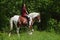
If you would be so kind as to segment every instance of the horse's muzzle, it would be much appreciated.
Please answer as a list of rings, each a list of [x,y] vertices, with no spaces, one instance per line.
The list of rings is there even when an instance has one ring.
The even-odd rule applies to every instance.
[[[41,22],[41,20],[38,21]]]

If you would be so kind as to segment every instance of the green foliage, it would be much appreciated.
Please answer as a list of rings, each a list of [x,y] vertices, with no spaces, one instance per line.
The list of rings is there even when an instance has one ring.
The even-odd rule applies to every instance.
[[[40,24],[41,26],[39,26],[40,27],[42,26],[42,29],[45,30],[45,29],[51,30],[51,28],[54,30],[59,32],[60,29],[60,21],[59,21],[60,19],[59,20],[60,16],[58,16],[58,15],[60,15],[60,6],[59,5],[60,5],[60,0],[0,0],[0,31],[5,31],[9,29],[10,26],[9,26],[9,21],[11,16],[12,17],[12,16],[17,14],[17,15],[20,15],[21,14],[22,4],[23,4],[23,1],[26,5],[27,6],[27,9],[30,14],[30,12],[40,12],[41,13],[41,24]],[[58,17],[56,17],[57,15]],[[53,15],[55,15],[53,16]],[[56,17],[56,18],[55,17]],[[52,19],[53,18],[53,19]],[[57,19],[58,18],[58,19]],[[59,22],[58,21],[59,21]]]
[[[58,21],[52,18],[48,21],[48,24],[47,31],[53,32],[60,33],[60,22],[56,22]]]

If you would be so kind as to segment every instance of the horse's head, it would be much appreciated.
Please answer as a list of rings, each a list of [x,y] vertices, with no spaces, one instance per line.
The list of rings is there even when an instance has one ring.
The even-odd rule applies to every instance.
[[[32,14],[31,12],[28,16],[39,21],[40,22],[41,21],[40,17],[40,13],[33,12]]]
[[[40,15],[40,13],[35,13],[35,15],[34,15],[37,21],[40,22],[41,22]]]

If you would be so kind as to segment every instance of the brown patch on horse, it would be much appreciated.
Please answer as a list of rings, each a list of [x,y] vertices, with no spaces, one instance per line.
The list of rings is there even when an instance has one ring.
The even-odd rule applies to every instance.
[[[19,18],[19,24],[27,24],[27,19],[25,17],[21,16]]]
[[[18,21],[17,26],[18,27],[21,25]]]

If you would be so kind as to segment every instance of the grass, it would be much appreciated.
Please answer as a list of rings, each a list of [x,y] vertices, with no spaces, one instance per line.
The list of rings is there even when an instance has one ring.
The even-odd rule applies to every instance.
[[[41,31],[43,32],[35,31],[34,31],[32,35],[28,35],[27,32],[20,33],[19,37],[17,34],[12,34],[9,38],[8,33],[0,33],[0,40],[60,40],[60,35],[58,34],[53,33],[49,32]]]

